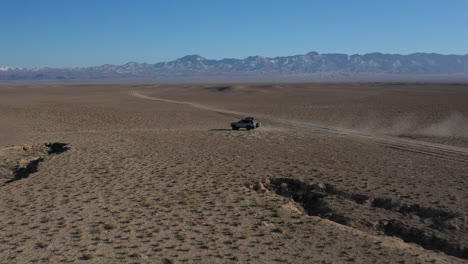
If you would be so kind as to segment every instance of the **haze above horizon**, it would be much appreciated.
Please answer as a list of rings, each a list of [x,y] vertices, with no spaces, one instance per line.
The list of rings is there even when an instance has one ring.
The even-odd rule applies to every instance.
[[[208,59],[239,58],[255,55],[270,57],[304,54],[309,52],[359,54],[375,52],[406,54],[418,52],[449,54],[468,54],[468,15],[468,1],[454,0],[449,2],[437,1],[370,1],[366,0],[348,1],[202,1],[59,1],[19,1],[4,1],[0,10],[4,23],[0,30],[3,39],[0,43],[0,66],[25,67],[77,67],[107,64],[122,64],[132,61],[152,63],[171,60],[191,54],[198,54]]]

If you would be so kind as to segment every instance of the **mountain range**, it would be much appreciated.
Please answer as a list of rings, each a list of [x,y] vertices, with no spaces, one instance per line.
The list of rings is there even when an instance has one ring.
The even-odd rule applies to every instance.
[[[195,78],[199,80],[214,78],[220,79],[227,78],[234,80],[241,80],[247,77],[254,79],[261,76],[263,80],[280,76],[293,81],[295,77],[314,79],[318,78],[336,80],[364,80],[373,78],[379,80],[385,76],[393,80],[398,80],[399,76],[407,78],[411,76],[417,80],[431,79],[430,76],[438,76],[450,80],[450,76],[468,80],[468,55],[444,55],[433,53],[416,53],[407,55],[372,53],[361,55],[331,54],[320,54],[316,52],[311,52],[304,55],[268,58],[260,56],[251,56],[244,59],[229,59],[213,60],[204,58],[198,55],[189,55],[172,61],[155,63],[155,64],[131,62],[121,65],[104,64],[100,66],[69,68],[41,68],[31,69],[6,67],[0,67],[0,81],[31,80],[56,80],[60,81],[75,80],[137,79],[146,80],[155,79],[174,80]]]

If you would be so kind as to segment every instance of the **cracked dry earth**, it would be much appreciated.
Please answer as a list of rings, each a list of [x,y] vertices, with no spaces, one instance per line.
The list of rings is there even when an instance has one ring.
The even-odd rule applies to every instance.
[[[310,104],[320,106],[320,98],[328,105],[332,102],[349,107],[342,118],[349,118],[354,100],[359,100],[360,110],[373,100],[380,104],[400,102],[403,109],[409,108],[400,84],[397,94],[387,92],[388,87],[339,87],[314,85],[276,87],[271,91],[262,86],[245,85],[238,89],[211,89],[216,86],[147,86],[103,85],[15,87],[0,86],[0,263],[312,263],[467,263],[468,169],[464,134],[449,138],[429,137],[428,141],[454,146],[424,145],[402,141],[389,141],[329,132],[325,129],[279,122],[277,117],[292,119],[301,110],[300,121],[329,126],[328,116],[308,116],[309,107],[296,107],[311,93]],[[228,123],[237,119],[236,112],[265,115],[264,128],[252,131],[230,131]],[[466,113],[466,104],[457,103],[468,100],[465,87],[449,89],[457,99],[446,100],[447,111]],[[407,89],[418,105],[439,100],[440,93],[432,95],[420,87],[414,90],[408,85]],[[246,93],[255,100],[263,98],[257,109],[244,108]],[[186,92],[200,95],[193,97],[194,105],[152,99],[160,97],[187,103]],[[222,101],[230,98],[229,111],[223,111]],[[438,111],[446,109],[438,103]],[[411,135],[419,141],[423,136]],[[278,106],[278,96],[284,99]],[[275,115],[281,109],[283,115]]]

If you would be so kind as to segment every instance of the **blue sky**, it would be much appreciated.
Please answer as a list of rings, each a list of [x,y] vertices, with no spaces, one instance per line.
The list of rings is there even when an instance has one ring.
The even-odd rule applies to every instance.
[[[310,52],[360,54],[374,52],[409,54],[415,52],[433,52],[445,54],[468,54],[468,0],[391,0],[331,0],[323,1],[301,0],[248,0],[212,0],[170,0],[166,1],[124,0],[63,0],[59,1],[37,0],[0,0],[0,66],[27,67],[64,67],[100,65],[105,63],[122,64],[131,61],[152,63],[171,60],[190,54],[198,54],[208,59],[235,58],[244,58],[251,55],[258,55],[270,57],[303,54]]]

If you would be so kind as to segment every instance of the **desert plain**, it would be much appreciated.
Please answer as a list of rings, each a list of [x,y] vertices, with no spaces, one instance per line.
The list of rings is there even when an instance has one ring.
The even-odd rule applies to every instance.
[[[0,263],[436,263],[466,263],[468,254],[468,84],[373,83],[305,83],[297,84],[61,85],[0,85]],[[228,123],[253,115],[263,124],[259,129],[233,131]]]

